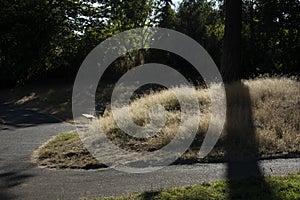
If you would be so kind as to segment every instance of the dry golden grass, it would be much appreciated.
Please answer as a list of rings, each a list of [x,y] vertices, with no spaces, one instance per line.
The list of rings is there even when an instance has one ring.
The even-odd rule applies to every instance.
[[[299,129],[300,109],[300,83],[294,80],[286,78],[261,78],[259,79],[242,81],[242,83],[234,83],[226,87],[228,106],[228,112],[233,112],[237,115],[245,118],[250,116],[245,104],[248,96],[242,95],[242,87],[248,88],[250,97],[252,121],[257,140],[259,144],[259,151],[260,155],[277,154],[296,152],[300,151],[300,133]],[[149,123],[149,108],[156,104],[161,104],[167,109],[167,118],[166,125],[158,135],[145,140],[138,140],[123,133],[116,124],[111,114],[99,119],[99,123],[110,139],[114,141],[123,148],[130,150],[146,151],[158,149],[168,144],[176,132],[180,118],[180,107],[174,94],[168,90],[163,91],[145,96],[132,102],[130,106],[130,115],[137,124],[145,126]],[[201,111],[201,120],[196,139],[201,140],[206,133],[210,119],[210,97],[206,88],[196,89],[197,96]],[[231,120],[231,124],[236,122],[235,126],[240,126],[238,129],[250,128],[249,119]],[[178,89],[188,102],[192,88],[182,87]],[[227,133],[225,128],[220,139],[220,145],[224,141]],[[120,110],[120,114],[125,120],[129,114]],[[203,141],[195,141],[194,144],[199,145]],[[193,123],[193,116],[188,120]],[[215,148],[221,148],[219,144]],[[243,134],[241,133],[229,133],[232,134]],[[251,143],[247,145],[255,145]],[[124,142],[121,141],[126,138]]]
[[[299,155],[300,151],[300,82],[289,78],[281,77],[273,78],[259,78],[252,80],[245,80],[239,83],[233,83],[226,86],[227,102],[227,121],[221,136],[217,144],[213,150],[204,160],[222,160],[226,159],[226,154],[233,147],[239,147],[240,151],[243,151],[243,155],[254,155],[260,157],[264,157],[283,156],[289,154],[295,154]],[[94,122],[93,127],[94,132],[100,126],[105,132],[108,138],[114,143],[124,149],[134,152],[153,151],[161,148],[170,142],[173,138],[178,128],[180,119],[180,106],[174,94],[168,90],[164,90],[149,94],[137,99],[133,100],[130,106],[130,113],[122,112],[122,107],[119,111],[119,115],[125,119],[130,116],[134,122],[141,126],[147,126],[150,120],[149,113],[149,108],[156,104],[164,106],[166,110],[166,123],[159,133],[154,136],[144,139],[138,139],[128,135],[118,128],[112,116],[111,112],[106,112],[105,116]],[[196,89],[185,87],[176,88],[188,102],[192,90],[196,92],[201,112],[199,127],[195,140],[187,152],[181,158],[181,160],[192,161],[198,160],[198,152],[207,130],[211,118],[210,109],[211,102],[207,89],[203,88]],[[194,116],[187,119],[191,124],[196,123]],[[95,143],[100,142],[101,138],[96,138]],[[61,151],[65,152],[67,150],[62,146]],[[80,141],[79,138],[74,136],[75,140]],[[76,149],[83,152],[83,149]],[[44,160],[40,156],[39,160]]]
[[[151,107],[158,104],[162,105],[166,110],[166,123],[162,130],[156,136],[145,139],[137,139],[126,134],[119,129],[111,113],[107,113],[104,117],[94,122],[94,126],[100,126],[110,139],[123,148],[136,151],[149,151],[158,149],[171,141],[178,128],[181,115],[180,114],[180,106],[174,93],[168,90],[164,90],[157,93],[150,94],[133,101],[129,107],[130,113],[124,112],[124,107],[116,111],[121,117],[120,123],[126,124],[126,120],[129,116],[137,124],[141,126],[147,126],[150,121],[149,112]],[[201,134],[205,132],[209,121],[209,115],[210,101],[208,92],[204,89],[196,90],[194,88],[183,87],[175,89],[184,97],[186,103],[189,101],[191,92],[196,92],[202,114],[200,129]],[[187,120],[192,123],[194,122],[193,115]],[[125,142],[121,141],[125,139]]]
[[[45,166],[49,168],[62,168],[83,169],[87,169],[105,167],[98,162],[84,147],[82,143],[79,139],[77,134],[71,133],[65,133],[51,139],[36,151],[35,151],[33,156],[33,160],[38,162],[41,167]]]
[[[276,78],[274,79],[260,79],[253,81],[245,81],[245,84],[249,86],[252,106],[255,129],[259,143],[259,151],[261,155],[274,154],[300,152],[300,83],[290,79],[284,78]]]

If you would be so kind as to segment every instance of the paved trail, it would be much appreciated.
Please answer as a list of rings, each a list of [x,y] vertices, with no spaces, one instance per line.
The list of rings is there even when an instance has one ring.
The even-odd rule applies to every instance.
[[[83,171],[85,170],[51,170],[38,168],[35,164],[30,162],[31,153],[51,137],[61,132],[71,131],[75,128],[72,125],[62,122],[49,116],[6,104],[0,104],[0,117],[5,121],[5,125],[0,125],[0,200],[13,199],[28,199],[32,200],[37,199],[77,199],[81,197],[89,197],[106,195],[111,196],[120,195],[130,193],[154,190],[174,186],[179,186],[199,183],[203,181],[224,179],[226,174],[226,164],[205,164],[183,165],[169,166],[153,173],[141,174],[129,174],[116,171],[112,169]],[[277,175],[300,171],[300,159],[277,159],[260,162],[260,166],[265,175],[275,174]]]

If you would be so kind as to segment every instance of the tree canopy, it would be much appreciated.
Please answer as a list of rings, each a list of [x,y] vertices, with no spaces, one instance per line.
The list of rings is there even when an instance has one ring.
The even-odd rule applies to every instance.
[[[0,14],[0,56],[1,86],[5,87],[45,78],[49,79],[55,77],[68,77],[72,80],[86,55],[99,43],[114,34],[137,27],[154,26],[169,28],[185,33],[200,43],[210,54],[220,68],[230,56],[226,54],[226,49],[231,48],[226,43],[226,37],[234,37],[231,31],[225,28],[225,14],[230,16],[232,5],[226,6],[222,0],[183,0],[175,10],[172,0],[134,0],[130,1],[118,0],[67,0],[63,1],[55,0],[1,0]],[[240,31],[241,58],[234,67],[241,77],[251,76],[260,73],[284,73],[295,74],[299,73],[299,61],[300,43],[299,39],[300,21],[300,2],[296,0],[241,0]],[[132,54],[140,54],[132,57],[143,62],[162,59],[161,55],[166,55],[166,59],[172,60],[173,65],[180,65],[180,69],[184,69],[184,63],[178,61],[175,56],[169,56],[165,54],[151,53],[151,51],[138,51]],[[138,62],[127,62],[120,65],[121,60],[115,67],[128,69]]]

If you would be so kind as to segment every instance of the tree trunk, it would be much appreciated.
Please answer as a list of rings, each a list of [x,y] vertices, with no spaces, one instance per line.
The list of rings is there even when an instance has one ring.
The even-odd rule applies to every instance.
[[[226,8],[225,32],[223,44],[223,52],[221,64],[221,71],[224,81],[227,82],[233,81],[239,79],[241,74],[241,65],[240,67],[241,59],[241,32],[242,22],[241,18],[242,12],[242,0],[225,0]]]

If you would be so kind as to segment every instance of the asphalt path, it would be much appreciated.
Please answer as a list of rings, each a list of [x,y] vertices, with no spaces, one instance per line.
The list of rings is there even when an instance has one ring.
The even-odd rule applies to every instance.
[[[143,174],[130,174],[117,171],[113,169],[95,170],[52,170],[39,168],[37,165],[31,162],[32,153],[42,144],[55,135],[62,132],[66,132],[74,130],[73,126],[47,115],[28,110],[8,104],[1,103],[0,106],[0,117],[4,122],[0,127],[0,200],[13,199],[28,199],[32,200],[37,199],[75,199],[98,196],[115,196],[132,193],[147,191],[153,191],[175,186],[181,186],[195,184],[207,181],[225,179],[226,175],[227,167],[226,163],[213,163],[186,165],[172,165],[155,172]],[[281,175],[300,171],[300,158],[294,159],[280,159],[260,161],[259,165],[264,175]]]

